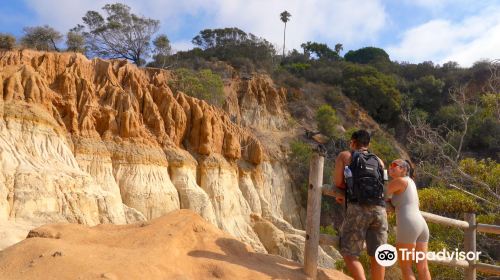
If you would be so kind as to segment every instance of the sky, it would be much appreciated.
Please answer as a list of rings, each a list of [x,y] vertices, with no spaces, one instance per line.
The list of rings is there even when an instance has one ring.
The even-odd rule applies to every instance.
[[[23,27],[47,24],[64,33],[80,22],[86,11],[93,10],[105,13],[100,9],[107,3],[119,2],[130,6],[135,14],[161,20],[161,27],[159,33],[164,33],[170,38],[174,50],[186,50],[192,48],[191,40],[201,30],[208,28],[236,27],[264,38],[276,45],[277,49],[281,52],[283,43],[283,25],[278,15],[286,9],[292,15],[286,30],[286,51],[296,48],[300,51],[300,44],[309,41],[328,44],[333,50],[336,43],[341,43],[345,52],[369,46],[383,48],[394,61],[416,63],[431,61],[438,65],[453,60],[465,68],[480,60],[500,58],[500,0],[240,0],[122,0],[118,1],[102,0],[0,0],[0,32],[23,36]]]

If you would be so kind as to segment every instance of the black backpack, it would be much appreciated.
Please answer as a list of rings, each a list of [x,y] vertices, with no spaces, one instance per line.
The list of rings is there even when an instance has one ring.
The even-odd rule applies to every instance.
[[[364,153],[362,152],[355,151],[351,152],[352,160],[349,166],[352,173],[352,183],[347,185],[346,191],[347,197],[346,202],[355,202],[366,205],[378,205],[385,206],[383,194],[384,194],[383,168],[378,159],[375,155],[369,152]]]

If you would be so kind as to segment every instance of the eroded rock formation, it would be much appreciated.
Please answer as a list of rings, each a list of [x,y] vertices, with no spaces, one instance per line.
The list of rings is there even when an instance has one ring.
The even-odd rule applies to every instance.
[[[300,259],[297,247],[302,240],[296,228],[301,228],[300,207],[297,203],[285,165],[254,135],[257,130],[279,130],[286,126],[285,92],[281,89],[274,89],[271,79],[261,74],[246,80],[234,78],[226,84],[227,101],[223,110],[179,92],[173,92],[168,85],[172,77],[171,73],[163,70],[137,67],[124,61],[89,60],[80,54],[68,53],[46,53],[26,51],[0,52],[0,165],[0,221],[13,227],[30,222],[33,226],[43,223],[63,221],[91,225],[106,223],[122,224],[153,219],[180,208],[191,209],[213,224],[252,246],[257,252],[269,252]],[[325,266],[332,266],[332,261],[323,253]],[[268,235],[271,231],[274,237],[270,241]]]

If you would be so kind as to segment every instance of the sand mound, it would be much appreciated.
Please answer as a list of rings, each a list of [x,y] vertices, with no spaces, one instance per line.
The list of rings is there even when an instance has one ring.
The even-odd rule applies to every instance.
[[[255,253],[251,248],[208,223],[195,213],[188,210],[179,210],[148,222],[129,225],[100,225],[91,228],[77,224],[60,224],[48,225],[32,230],[25,240],[0,252],[0,275],[5,279],[187,279],[306,279],[299,264],[277,256]],[[320,279],[351,279],[337,271],[328,271],[320,270]]]

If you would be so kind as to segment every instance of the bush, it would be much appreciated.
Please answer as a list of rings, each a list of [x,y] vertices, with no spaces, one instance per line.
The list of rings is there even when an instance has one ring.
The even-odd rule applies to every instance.
[[[15,47],[16,41],[16,39],[13,35],[4,33],[0,33],[0,50],[11,50]]]
[[[431,187],[419,190],[420,207],[422,211],[430,212],[435,214],[442,215],[451,216],[458,219],[462,219],[461,214],[469,212],[476,212],[480,209],[478,203],[468,195],[457,190],[441,188]]]
[[[337,66],[337,64],[333,64],[324,65],[320,63],[316,63],[303,74],[305,78],[312,82],[321,82],[332,85],[336,85],[341,84],[342,80],[342,72],[341,68]]]
[[[248,58],[244,57],[233,57],[229,59],[228,63],[238,70],[242,72],[251,73],[255,71],[255,66],[252,61]]]
[[[290,151],[288,159],[289,163],[289,172],[295,184],[299,189],[301,197],[301,204],[303,207],[307,207],[307,197],[309,168],[309,164],[313,151],[310,145],[304,142],[299,140],[295,141],[290,144]]]
[[[476,212],[480,208],[476,201],[469,196],[459,191],[447,189],[439,187],[431,187],[418,191],[420,202],[420,209],[431,213],[449,217],[463,221],[463,213],[470,212]],[[463,246],[464,234],[463,230],[455,227],[451,227],[428,222],[429,232],[430,230],[429,251],[440,251],[444,249],[451,251],[457,249],[464,250]],[[435,279],[463,279],[463,270],[455,268],[445,267],[441,265],[431,264],[429,266],[431,274]]]
[[[381,62],[390,63],[389,55],[382,49],[373,47],[366,47],[353,51],[349,51],[344,55],[345,60],[356,63],[364,64]]]
[[[298,75],[303,76],[306,70],[308,70],[311,66],[311,64],[305,63],[292,63],[294,64],[289,64],[284,66],[284,68],[288,70],[290,73]]]
[[[196,72],[192,70],[182,68],[174,71],[176,79],[170,84],[176,91],[181,91],[191,96],[204,100],[213,105],[221,106],[224,100],[223,82],[220,76],[207,69]]]
[[[344,77],[343,87],[343,91],[348,97],[353,99],[369,112],[368,113],[378,122],[387,123],[391,121],[395,121],[400,114],[401,95],[397,88],[395,79],[376,70],[375,68],[368,66],[355,65],[351,64],[346,66],[343,73]]]
[[[445,83],[439,79],[437,79],[432,75],[428,75],[418,79],[410,84],[410,94],[414,100],[415,106],[424,110],[428,112],[434,112],[438,108],[443,105],[447,98],[447,94],[443,92],[444,87]]]
[[[498,163],[494,160],[490,159],[486,159],[478,160],[471,158],[466,158],[460,161],[460,167],[463,171],[479,180],[484,182],[490,186],[494,187],[500,185],[500,163]]]
[[[297,90],[303,87],[304,85],[304,79],[299,77],[292,74],[283,67],[280,66],[275,69],[272,73],[272,78],[276,85],[282,87],[286,87],[288,90],[289,95],[290,93],[290,89],[294,89]],[[294,96],[291,97],[293,98],[286,100],[294,100]],[[295,92],[294,94],[291,95],[295,95]],[[297,94],[300,95],[300,93]]]
[[[374,153],[386,163],[386,168],[389,163],[396,159],[402,157],[392,143],[395,143],[395,141],[393,142],[388,138],[384,136],[382,132],[376,132],[372,134],[370,144],[370,150]]]
[[[339,125],[340,121],[337,116],[336,111],[329,105],[326,104],[317,109],[316,116],[316,120],[318,124],[318,128],[321,133],[331,138],[337,138],[338,136],[337,129],[337,125]]]
[[[338,87],[332,87],[332,88],[325,91],[324,96],[326,101],[333,107],[339,106],[344,103],[343,97],[341,91],[342,90]]]
[[[337,236],[337,234],[335,230],[332,225],[327,225],[329,226],[320,226],[320,233],[323,234],[327,234],[333,236]]]
[[[201,54],[206,58],[214,57],[220,60],[231,62],[242,63],[242,60],[239,61],[235,58],[247,58],[255,67],[260,68],[269,69],[273,63],[273,57],[276,51],[271,43],[264,39],[243,31],[234,27],[233,28],[211,29],[207,29],[200,31],[198,35],[193,38],[192,43],[203,50]]]

